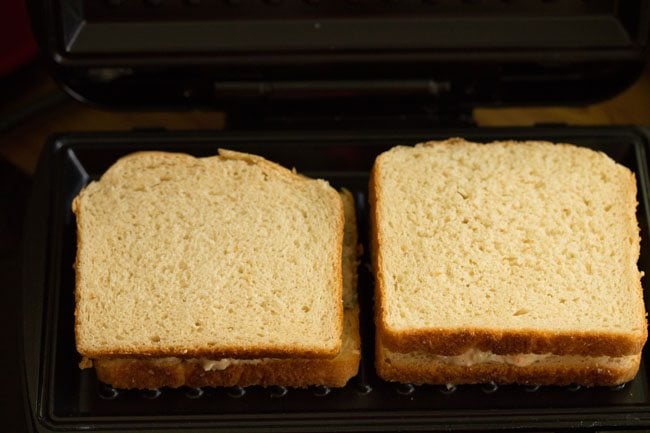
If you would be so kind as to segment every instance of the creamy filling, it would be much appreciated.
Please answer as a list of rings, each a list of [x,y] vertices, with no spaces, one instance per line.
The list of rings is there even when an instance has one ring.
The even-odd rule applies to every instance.
[[[537,362],[541,361],[551,356],[551,353],[538,354],[526,353],[500,355],[487,351],[483,351],[475,349],[470,349],[463,354],[452,356],[432,355],[432,358],[440,362],[452,365],[465,366],[469,366],[486,363],[496,363],[512,365],[519,367],[525,367]]]
[[[582,362],[603,364],[616,363],[629,363],[633,362],[637,355],[630,355],[618,357],[602,356],[558,355],[550,353],[537,354],[533,353],[524,353],[500,355],[487,351],[483,351],[475,349],[470,349],[463,354],[452,356],[448,356],[429,354],[423,354],[424,357],[430,361],[434,361],[451,365],[467,367],[480,364],[501,364],[512,365],[518,367],[526,367],[543,361],[554,362],[562,361],[565,362]]]
[[[250,359],[240,359],[226,358],[224,359],[215,360],[203,359],[191,359],[190,361],[200,362],[201,365],[204,371],[221,371],[226,369],[231,366],[235,365],[248,364],[257,364],[266,361],[270,360],[270,358]]]

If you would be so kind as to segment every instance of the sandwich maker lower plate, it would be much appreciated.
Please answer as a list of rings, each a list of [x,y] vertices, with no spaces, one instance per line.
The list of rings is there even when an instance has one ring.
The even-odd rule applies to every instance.
[[[614,128],[547,128],[442,130],[386,132],[260,132],[250,133],[212,132],[208,133],[140,132],[65,135],[52,139],[42,156],[36,177],[25,235],[24,320],[24,385],[31,426],[35,431],[73,431],[77,430],[128,431],[154,430],[201,431],[351,431],[517,429],[526,430],[561,430],[568,429],[611,430],[650,427],[650,389],[648,363],[644,361],[635,380],[620,387],[606,388],[464,385],[453,387],[385,383],[376,376],[373,366],[372,279],[369,269],[367,180],[375,156],[395,145],[459,136],[475,141],[540,139],[582,145],[604,152],[636,173],[639,195],[638,215],[642,240],[639,267],[647,273],[650,250],[648,223],[648,131],[632,127]],[[75,225],[70,202],[85,184],[97,178],[122,155],[139,150],[181,151],[199,156],[214,155],[219,147],[258,154],[310,176],[328,179],[333,186],[349,188],[356,198],[360,235],[365,251],[359,271],[363,358],[359,373],[345,388],[284,389],[280,387],[164,389],[154,391],[116,390],[98,382],[93,370],[80,370],[74,344],[74,291]]]

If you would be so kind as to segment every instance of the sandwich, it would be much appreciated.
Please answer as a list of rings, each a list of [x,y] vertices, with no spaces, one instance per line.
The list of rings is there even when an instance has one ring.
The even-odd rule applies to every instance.
[[[139,152],[120,159],[99,180],[88,185],[72,202],[77,224],[75,337],[82,368],[94,367],[99,380],[119,388],[148,388],[190,386],[276,385],[302,387],[313,385],[342,386],[357,372],[360,354],[356,292],[357,239],[353,201],[349,191],[339,193],[323,180],[310,179],[257,156],[220,149],[218,156],[203,158],[163,152]]]
[[[641,278],[637,265],[640,243],[636,211],[636,184],[634,174],[602,153],[571,145],[542,142],[497,142],[483,145],[453,138],[442,142],[430,142],[411,147],[398,146],[380,155],[373,166],[370,187],[373,263],[376,285],[376,370],[384,380],[420,384],[510,383],[544,385],[617,385],[631,380],[636,375],[647,333]]]

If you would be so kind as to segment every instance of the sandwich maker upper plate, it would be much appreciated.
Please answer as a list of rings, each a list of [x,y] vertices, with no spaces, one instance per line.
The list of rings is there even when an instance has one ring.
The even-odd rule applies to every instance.
[[[375,156],[395,145],[459,136],[476,141],[503,139],[540,139],[578,144],[602,151],[635,172],[638,184],[638,218],[641,229],[640,269],[648,273],[650,254],[648,213],[648,156],[650,133],[637,127],[609,128],[563,128],[475,129],[362,132],[315,132],[295,133],[277,132],[231,133],[206,132],[92,133],[54,137],[44,151],[38,167],[25,235],[24,278],[24,375],[31,426],[36,432],[92,430],[113,431],[171,430],[184,431],[344,431],[511,429],[589,429],[596,430],[650,428],[650,385],[646,350],[637,379],[616,388],[505,386],[420,386],[386,383],[377,378],[373,367],[372,278],[369,270],[367,181]],[[96,179],[121,156],[137,150],[181,151],[199,156],[215,154],[219,147],[254,153],[314,177],[326,178],[336,187],[346,187],[354,193],[364,254],[359,272],[363,357],[359,374],[340,390],[317,387],[302,390],[277,387],[178,389],[163,389],[154,391],[116,390],[98,383],[93,370],[80,370],[74,344],[74,287],[75,227],[70,201],[90,181]]]

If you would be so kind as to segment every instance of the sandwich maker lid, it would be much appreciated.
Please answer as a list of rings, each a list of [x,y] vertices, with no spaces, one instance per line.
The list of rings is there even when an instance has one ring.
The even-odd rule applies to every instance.
[[[332,118],[331,114],[417,115],[445,124],[456,120],[476,106],[566,104],[579,104],[614,96],[639,76],[647,53],[650,0],[568,0],[563,2],[546,0],[156,0],[28,0],[35,34],[55,77],[69,93],[81,100],[114,108],[159,109],[203,108],[260,114],[286,120],[312,115]]]

